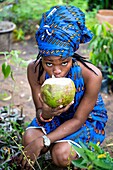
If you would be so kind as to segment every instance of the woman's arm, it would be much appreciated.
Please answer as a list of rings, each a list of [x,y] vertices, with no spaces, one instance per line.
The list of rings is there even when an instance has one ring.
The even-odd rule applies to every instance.
[[[33,101],[35,106],[36,112],[36,116],[39,120],[40,118],[39,114],[42,112],[43,112],[43,115],[44,119],[48,119],[56,115],[58,115],[60,108],[60,107],[53,109],[47,105],[43,102],[41,102],[39,98],[40,98],[41,90],[41,86],[45,80],[45,70],[43,73],[40,78],[40,81],[38,81],[39,67],[39,65],[36,67],[37,63],[38,64],[38,60],[36,64],[35,62],[34,64],[34,61],[32,62],[28,65],[27,72],[28,81],[30,85],[32,94]],[[66,109],[67,109],[71,106],[69,104]],[[35,68],[38,68],[36,70],[35,72]],[[53,111],[54,109],[54,113]]]
[[[38,96],[40,93],[41,84],[40,83],[38,80],[38,72],[39,66],[37,66],[36,72],[35,70],[36,64],[38,64],[37,62],[35,65],[33,60],[31,63],[29,63],[27,70],[27,76],[29,84],[31,88],[32,96],[35,106],[36,110],[39,108],[42,108],[42,105],[40,101]]]

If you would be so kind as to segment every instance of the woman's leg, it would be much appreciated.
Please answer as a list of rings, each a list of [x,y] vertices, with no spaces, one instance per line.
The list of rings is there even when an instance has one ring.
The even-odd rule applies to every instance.
[[[52,159],[55,165],[59,166],[60,167],[65,167],[70,166],[72,160],[73,160],[77,158],[77,154],[72,147],[68,142],[61,142],[57,143],[52,147],[51,152]]]
[[[34,140],[39,137],[44,135],[44,133],[40,130],[42,129],[34,128],[30,128],[26,130],[23,136],[22,141],[22,142],[25,148],[28,144],[29,144]]]
[[[29,144],[34,140],[39,137],[43,136],[44,134],[40,128],[30,128],[26,130],[23,136],[22,141],[23,146],[25,147]],[[47,152],[48,149],[44,148],[41,152],[42,155],[44,153]]]

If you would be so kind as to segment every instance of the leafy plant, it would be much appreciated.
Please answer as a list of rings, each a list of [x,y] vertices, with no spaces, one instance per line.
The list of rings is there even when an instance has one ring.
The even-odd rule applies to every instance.
[[[13,32],[14,38],[16,41],[24,40],[24,33],[22,29],[20,27],[19,29],[15,29]]]
[[[27,67],[28,63],[29,62],[25,60],[20,57],[19,58],[20,51],[14,50],[10,51],[12,52],[0,52],[1,55],[2,53],[3,58],[1,58],[2,62],[1,67],[2,73],[4,77],[4,79],[3,83],[1,84],[1,88],[2,90],[0,92],[0,100],[6,101],[7,100],[11,100],[9,99],[13,98],[15,89],[15,86],[16,82],[14,77],[15,69],[22,67]],[[11,78],[13,81],[13,91],[11,92],[12,91],[7,91],[7,93],[4,89],[4,86],[2,84],[5,84],[5,82],[8,77],[12,77]]]
[[[106,22],[101,23],[103,24],[98,24],[94,25],[94,28],[93,26],[92,30],[94,34],[94,37],[90,43],[89,46],[90,50],[91,48],[90,58],[91,62],[98,67],[100,67],[102,71],[103,69],[107,64],[107,70],[109,73],[112,72],[111,62],[113,61],[113,31],[112,33],[113,29],[113,26]]]
[[[52,165],[51,160],[47,161],[46,159],[45,161],[45,157],[44,155],[37,159],[35,164],[33,167],[32,162],[29,158],[26,157],[26,156],[23,149],[25,148],[22,145],[22,136],[24,132],[26,127],[28,126],[28,122],[20,124],[17,123],[17,121],[11,121],[9,122],[11,127],[10,129],[9,126],[6,130],[5,126],[2,127],[0,126],[0,160],[0,170],[14,170],[21,169],[21,165],[19,163],[17,166],[17,156],[18,158],[20,154],[23,154],[24,159],[26,159],[29,163],[33,170],[49,170],[55,168],[53,164]]]
[[[5,79],[9,77],[10,75],[12,79],[13,80],[14,80],[13,73],[14,72],[11,66],[12,65],[14,65],[18,67],[18,66],[23,67],[27,67],[28,63],[28,62],[23,59],[19,57],[20,51],[14,50],[10,51],[12,52],[0,52],[0,54],[3,54],[4,56],[4,58],[2,60],[4,59],[5,61],[2,65],[2,72],[4,76]]]
[[[92,40],[89,44],[89,48],[91,49],[90,56],[90,61],[100,69],[102,73],[103,77],[101,89],[102,92],[108,93],[113,92],[113,26],[111,25],[107,22],[103,22],[102,24],[95,24],[92,28],[92,30],[94,34],[94,36]]]
[[[7,106],[0,107],[0,170],[2,167],[2,170],[16,170],[17,168],[15,161],[16,158],[20,153],[23,148],[22,145],[22,136],[26,127],[28,126],[28,122],[25,123],[24,121],[24,117],[21,112],[22,112],[22,110],[16,107],[12,108],[9,105]],[[23,121],[20,121],[20,118],[23,118],[23,120],[21,119]]]
[[[86,25],[91,31],[92,29],[94,26],[94,25],[98,23],[98,21],[96,17],[97,11],[97,9],[93,9],[92,11],[86,11],[85,13],[85,17]]]
[[[4,128],[5,126],[0,128],[0,139],[1,137],[0,144],[0,149],[1,161],[0,170],[2,167],[2,169],[6,170],[10,169],[9,170],[13,169],[13,170],[17,168],[16,164],[15,164],[13,159],[20,153],[19,148],[20,146],[21,148],[22,138],[22,134],[24,130],[24,127],[23,127],[16,122],[11,122],[10,127],[11,125],[12,129],[8,129]],[[13,142],[12,138],[15,138],[15,141],[18,142],[18,146],[16,146],[14,140]]]
[[[82,143],[80,143],[82,147],[83,148],[78,148],[77,146],[73,146],[73,148],[82,156],[79,159],[71,161],[73,162],[71,163],[73,163],[75,167],[82,168],[89,170],[109,170],[113,169],[113,159],[108,152],[106,152],[99,146],[95,144],[91,143],[89,144],[89,148],[88,148]],[[92,149],[89,149],[90,148]]]
[[[95,7],[98,11],[98,9],[113,9],[113,1],[107,0],[88,0],[88,2],[89,10],[93,10]]]

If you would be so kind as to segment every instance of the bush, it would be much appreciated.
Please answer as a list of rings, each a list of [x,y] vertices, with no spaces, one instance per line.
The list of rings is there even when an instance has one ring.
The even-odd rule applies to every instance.
[[[113,1],[111,0],[88,0],[88,4],[89,10],[93,10],[94,8],[99,9],[113,9]]]
[[[73,163],[75,167],[80,168],[82,168],[88,170],[111,170],[113,167],[113,159],[108,152],[106,152],[97,144],[90,143],[89,146],[89,148],[87,148],[84,144],[80,142],[80,143],[82,147],[80,148],[76,147],[78,146],[73,146],[73,147],[75,150],[76,151],[82,156],[77,159],[78,160],[73,160],[72,163]]]

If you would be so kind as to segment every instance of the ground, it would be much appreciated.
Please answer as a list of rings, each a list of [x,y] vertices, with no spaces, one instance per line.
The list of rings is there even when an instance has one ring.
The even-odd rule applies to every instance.
[[[15,81],[14,81],[10,78],[4,80],[2,73],[0,72],[0,91],[1,93],[4,89],[12,95],[11,99],[5,101],[1,100],[0,101],[0,106],[9,105],[7,104],[12,104],[17,107],[19,108],[23,108],[23,112],[25,115],[26,116],[25,121],[26,121],[30,122],[35,115],[35,110],[34,105],[32,100],[30,88],[27,79],[26,68],[20,68],[17,64],[16,66],[16,70],[14,66],[11,67],[14,69],[14,77]],[[12,44],[12,49],[21,51],[20,57],[28,61],[29,61],[36,58],[38,51],[36,43],[34,38],[28,37],[26,37],[26,40],[22,42],[16,42]],[[112,125],[113,119],[113,115],[112,117],[113,111],[113,93],[109,94],[103,93],[101,93],[107,109],[109,118],[106,127],[106,138],[103,144],[103,146],[110,143],[113,143],[113,123]],[[85,56],[90,51],[86,50],[86,46],[81,46],[80,50],[78,51],[79,53],[84,55]],[[108,151],[109,150],[111,154],[113,154],[113,150],[111,150],[111,147],[108,147]],[[0,65],[3,62],[3,60],[0,60]],[[0,59],[2,59],[2,56],[0,56]],[[1,66],[0,66],[0,71],[1,70]]]

